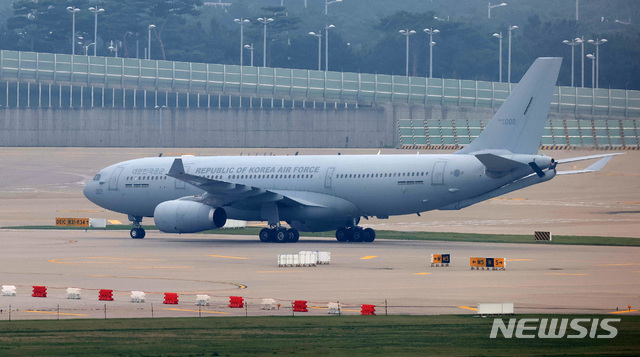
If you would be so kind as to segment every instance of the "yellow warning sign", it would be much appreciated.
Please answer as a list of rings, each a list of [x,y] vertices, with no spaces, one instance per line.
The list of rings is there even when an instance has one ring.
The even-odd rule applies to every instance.
[[[442,263],[442,255],[440,254],[432,254],[432,262],[430,262],[434,264],[438,264]]]
[[[504,268],[504,258],[494,258],[494,267],[499,268]]]
[[[484,267],[486,266],[486,262],[485,258],[471,257],[470,260],[470,266],[473,267]]]
[[[89,218],[56,218],[56,226],[63,226],[82,227],[89,227]]]

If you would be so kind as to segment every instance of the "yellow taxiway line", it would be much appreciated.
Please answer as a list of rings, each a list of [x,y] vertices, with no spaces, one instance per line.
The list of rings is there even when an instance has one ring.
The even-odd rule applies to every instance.
[[[207,256],[220,258],[235,259],[239,259],[244,260],[249,259],[251,258],[243,257],[235,257],[231,256],[215,255],[209,255]]]
[[[373,256],[365,256],[360,258],[360,260],[364,260],[376,258],[379,256],[371,255]]]
[[[619,314],[633,312],[637,312],[640,310],[625,310],[621,311],[617,311],[611,312],[613,314]]]
[[[427,275],[432,273],[429,272],[422,272],[418,273],[414,273],[413,275]]]
[[[172,308],[164,308],[164,310],[176,311],[189,312],[199,312],[213,314],[230,314],[226,312],[211,311],[203,310],[200,310],[202,311],[196,310],[186,309]]]
[[[479,309],[475,308],[466,306],[457,306],[458,308],[465,309],[473,311],[477,311]]]
[[[80,314],[66,313],[62,313],[47,311],[28,310],[24,310],[27,312],[34,313],[51,314],[55,314],[71,316],[87,316],[84,314]]]

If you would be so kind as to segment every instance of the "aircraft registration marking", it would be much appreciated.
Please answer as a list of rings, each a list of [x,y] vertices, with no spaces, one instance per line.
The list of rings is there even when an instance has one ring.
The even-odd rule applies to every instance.
[[[249,259],[251,258],[243,257],[235,257],[231,256],[215,255],[209,255],[207,256],[214,257],[222,258],[233,259]]]
[[[370,256],[365,256],[359,259],[363,260],[366,260],[376,258],[379,256],[372,255]]]

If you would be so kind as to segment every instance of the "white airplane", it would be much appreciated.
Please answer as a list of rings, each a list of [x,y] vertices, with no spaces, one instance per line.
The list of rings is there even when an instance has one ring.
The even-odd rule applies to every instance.
[[[478,138],[462,149],[452,154],[410,155],[367,155],[232,157],[159,157],[136,159],[118,163],[103,169],[85,186],[84,193],[89,200],[106,209],[127,214],[134,227],[130,232],[131,238],[144,238],[145,232],[141,225],[142,217],[154,217],[156,225],[161,231],[169,233],[191,233],[222,227],[228,219],[268,222],[270,228],[262,229],[258,237],[264,242],[297,242],[300,231],[315,232],[335,230],[337,241],[361,241],[372,242],[375,238],[375,230],[358,226],[361,217],[387,218],[393,215],[418,214],[432,210],[457,210],[519,189],[550,180],[558,174],[573,174],[600,171],[614,154],[594,155],[557,161],[544,155],[537,154],[562,58],[538,58]],[[601,159],[584,170],[556,172],[557,164],[597,158]],[[281,226],[281,221],[288,222],[289,230]]]

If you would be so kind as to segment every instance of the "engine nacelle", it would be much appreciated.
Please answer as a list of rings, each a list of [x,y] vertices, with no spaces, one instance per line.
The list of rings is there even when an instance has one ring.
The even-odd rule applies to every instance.
[[[216,208],[197,202],[181,200],[165,201],[155,208],[154,214],[154,218],[156,225],[162,232],[171,233],[193,233],[216,228],[221,228],[226,223],[227,217],[226,211],[222,208]]]

